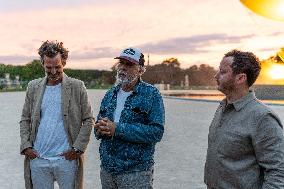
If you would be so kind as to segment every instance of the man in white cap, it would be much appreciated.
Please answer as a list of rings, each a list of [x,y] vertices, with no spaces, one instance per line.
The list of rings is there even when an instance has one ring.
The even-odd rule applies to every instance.
[[[119,57],[114,58],[118,60],[117,69],[116,84],[105,95],[102,101],[95,128],[95,134],[97,139],[101,139],[100,149],[101,169],[100,175],[101,179],[102,189],[108,189],[153,188],[153,172],[155,144],[161,140],[164,130],[164,107],[162,98],[157,88],[141,80],[141,76],[145,72],[144,61],[144,56],[137,48],[127,48],[122,51]]]

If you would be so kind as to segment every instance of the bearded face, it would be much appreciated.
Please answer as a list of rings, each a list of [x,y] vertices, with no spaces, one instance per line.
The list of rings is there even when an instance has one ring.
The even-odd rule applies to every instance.
[[[233,58],[231,57],[226,57],[221,61],[218,72],[216,73],[215,78],[217,82],[218,88],[218,90],[225,94],[228,94],[234,90],[236,86],[235,85],[235,76],[231,67],[233,60]]]
[[[131,84],[134,80],[138,78],[139,76],[138,74],[134,74],[128,73],[122,70],[117,70],[116,80],[118,84]]]
[[[134,83],[132,82],[136,82],[141,75],[141,73],[140,66],[136,64],[128,62],[129,61],[120,61],[117,67],[116,84],[128,85]]]
[[[45,70],[45,74],[47,75],[48,82],[51,84],[61,80],[63,76],[63,67],[64,67],[62,63],[61,56],[59,53],[54,57],[52,58],[45,56],[44,57],[44,63],[43,65]]]

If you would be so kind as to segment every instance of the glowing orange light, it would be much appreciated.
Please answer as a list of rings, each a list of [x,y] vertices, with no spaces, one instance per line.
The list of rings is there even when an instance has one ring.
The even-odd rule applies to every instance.
[[[284,65],[277,64],[273,64],[273,66],[272,64],[268,71],[270,77],[275,80],[282,79],[284,79]]]
[[[277,53],[277,54],[284,63],[284,48],[281,48]],[[284,11],[284,10],[283,9],[283,11]]]
[[[242,3],[248,8],[255,13],[268,18],[277,20],[282,21],[284,21],[284,0],[240,0],[241,4]]]

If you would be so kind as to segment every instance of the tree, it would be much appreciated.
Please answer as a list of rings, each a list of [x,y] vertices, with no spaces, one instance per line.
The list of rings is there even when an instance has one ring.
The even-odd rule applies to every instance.
[[[153,84],[158,83],[162,83],[174,85],[179,85],[182,78],[181,74],[182,72],[181,68],[180,67],[180,63],[177,58],[167,58],[169,59],[165,59],[161,64],[157,64],[152,66],[148,66],[147,69],[146,73],[143,75],[143,79],[148,82]]]
[[[45,74],[44,69],[40,61],[41,60],[33,60],[33,61],[29,63],[23,68],[23,72],[21,76],[22,80],[32,80],[37,78],[44,77]]]
[[[162,63],[163,64],[164,64],[170,67],[174,67],[179,68],[180,67],[180,63],[177,58],[172,57],[172,58],[165,59]]]
[[[206,64],[202,64],[198,67],[197,65],[194,65],[185,70],[183,74],[188,75],[189,81],[189,85],[194,86],[200,86],[198,85],[207,86],[212,86],[216,85],[216,83],[214,79],[214,75],[216,74],[216,70],[212,67]]]

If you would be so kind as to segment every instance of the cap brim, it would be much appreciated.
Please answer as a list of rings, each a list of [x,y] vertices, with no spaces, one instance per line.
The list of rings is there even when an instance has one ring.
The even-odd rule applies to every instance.
[[[113,59],[118,59],[125,60],[134,64],[138,64],[139,66],[139,62],[138,62],[135,60],[131,58],[124,56],[119,56],[121,57],[116,57]]]

